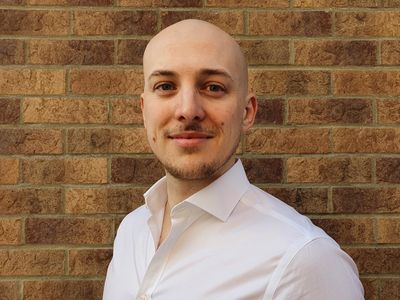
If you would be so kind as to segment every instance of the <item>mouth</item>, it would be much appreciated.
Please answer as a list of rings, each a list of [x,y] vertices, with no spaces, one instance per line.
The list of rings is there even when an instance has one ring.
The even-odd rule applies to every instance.
[[[198,147],[204,144],[205,142],[214,137],[214,135],[210,134],[211,133],[192,131],[183,131],[185,132],[181,132],[168,135],[168,139],[171,139],[178,146],[182,148],[191,148]]]

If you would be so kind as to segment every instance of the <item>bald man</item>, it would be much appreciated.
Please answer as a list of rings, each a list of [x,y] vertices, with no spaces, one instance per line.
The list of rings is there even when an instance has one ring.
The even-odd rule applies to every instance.
[[[114,246],[114,255],[108,269],[103,300],[171,300],[175,299],[202,300],[363,300],[363,289],[358,278],[357,268],[349,256],[322,230],[312,224],[310,220],[282,202],[249,183],[240,160],[235,160],[234,155],[242,134],[252,127],[257,109],[256,97],[248,92],[246,61],[237,43],[225,32],[211,24],[197,20],[185,20],[164,29],[151,40],[146,48],[143,61],[145,85],[141,100],[144,123],[151,148],[164,167],[166,175],[152,186],[144,195],[145,204],[126,216],[119,227]]]

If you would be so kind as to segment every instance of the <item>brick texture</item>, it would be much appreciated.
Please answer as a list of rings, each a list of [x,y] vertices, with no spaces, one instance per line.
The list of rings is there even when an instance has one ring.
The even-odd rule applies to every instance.
[[[235,156],[241,159],[251,182],[308,216],[331,235],[355,260],[360,271],[366,300],[398,300],[400,287],[400,201],[400,49],[400,0],[79,0],[0,0],[0,300],[54,299],[101,300],[107,266],[112,256],[112,244],[117,229],[124,216],[144,203],[143,193],[166,172],[152,153],[147,141],[140,105],[143,82],[142,57],[148,42],[160,29],[186,18],[197,18],[211,22],[231,34],[241,47],[249,65],[249,89],[258,96],[258,109],[254,128],[243,134]]]

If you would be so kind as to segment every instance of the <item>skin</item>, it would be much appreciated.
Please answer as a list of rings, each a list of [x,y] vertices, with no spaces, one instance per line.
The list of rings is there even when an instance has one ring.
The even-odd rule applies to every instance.
[[[144,91],[141,96],[141,106],[148,139],[151,148],[166,170],[168,200],[164,212],[163,226],[159,244],[164,240],[170,229],[170,212],[173,207],[212,182],[228,170],[236,162],[233,156],[240,140],[241,134],[250,129],[253,124],[257,108],[256,98],[252,93],[248,93],[247,78],[247,64],[239,46],[231,36],[212,24],[198,20],[184,20],[168,27],[155,36],[148,44],[144,54],[143,61],[145,84]]]

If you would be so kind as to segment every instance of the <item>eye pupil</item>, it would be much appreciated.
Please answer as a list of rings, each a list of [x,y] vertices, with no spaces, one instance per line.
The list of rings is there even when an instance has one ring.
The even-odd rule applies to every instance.
[[[217,85],[210,85],[210,90],[214,92],[220,91],[222,89]]]
[[[170,90],[171,89],[171,85],[169,84],[165,84],[167,83],[161,85],[161,87],[162,90]]]

